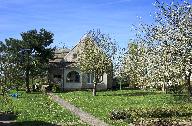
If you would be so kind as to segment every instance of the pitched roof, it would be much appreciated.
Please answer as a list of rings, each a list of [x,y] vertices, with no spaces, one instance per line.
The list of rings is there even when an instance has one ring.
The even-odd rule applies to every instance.
[[[90,35],[90,33],[87,33],[83,36],[82,36],[80,40],[71,50],[67,48],[61,49],[56,49],[55,52],[54,60],[50,60],[50,64],[51,62],[55,63],[58,62],[56,63],[63,62],[70,62],[74,64],[76,62],[78,62],[78,54],[81,53],[82,49],[84,45],[84,39]],[[94,41],[98,41],[96,36],[95,38],[93,38]],[[97,46],[96,42],[95,45]]]
[[[61,48],[63,49],[59,48],[61,49],[57,49],[56,48],[55,53],[53,60],[49,60],[50,64],[51,63],[61,62],[64,61],[64,57],[70,52],[70,49],[66,48]]]
[[[55,52],[57,54],[66,53],[70,52],[70,49],[66,48],[58,48],[60,49],[56,49]]]

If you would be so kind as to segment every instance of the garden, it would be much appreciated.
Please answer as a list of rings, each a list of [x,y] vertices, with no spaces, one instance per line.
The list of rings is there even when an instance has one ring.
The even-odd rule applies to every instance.
[[[132,90],[117,90],[119,91],[114,91],[98,92],[98,95],[94,98],[91,91],[77,91],[65,93],[57,93],[57,95],[78,107],[86,111],[110,124],[110,125],[119,126],[131,124],[140,125],[191,125],[192,113],[192,103],[189,97],[186,95],[164,94],[166,93],[156,91]]]
[[[90,30],[81,41],[84,43],[83,50],[79,49],[70,63],[64,56],[57,61],[52,63],[55,68],[63,72],[51,72],[50,68],[51,64],[50,60],[56,59],[56,48],[52,46],[54,34],[42,28],[39,31],[35,29],[20,33],[22,39],[9,38],[2,42],[0,40],[0,125],[6,125],[7,121],[11,125],[24,125],[28,126],[37,125],[82,125],[88,125],[81,121],[79,117],[77,117],[67,110],[50,100],[49,96],[45,95],[47,91],[65,90],[65,85],[64,70],[70,68],[74,69],[79,69],[81,73],[92,76],[89,81],[85,78],[86,82],[81,81],[81,85],[90,81],[93,85],[93,93],[89,89],[82,91],[75,91],[58,93],[54,93],[63,99],[111,125],[117,126],[132,125],[149,126],[153,125],[158,126],[191,126],[192,124],[192,47],[192,4],[186,1],[174,1],[170,4],[165,2],[160,2],[157,0],[154,4],[156,10],[152,15],[153,19],[153,23],[149,24],[140,21],[133,28],[137,35],[127,43],[127,47],[120,48],[115,40],[107,34],[103,33],[99,30]],[[115,89],[119,83],[120,90],[124,85],[128,86],[126,90],[97,91],[98,84],[102,84],[106,78],[104,75],[107,75],[107,88]],[[83,78],[75,75],[75,81]],[[77,88],[73,85],[72,90],[81,89],[82,87]],[[78,60],[74,60],[75,56]],[[43,93],[39,93],[40,89]]]
[[[18,96],[19,97],[8,96],[7,99],[1,97],[0,95],[0,101],[1,99],[0,106],[0,125],[8,125],[7,123],[3,123],[3,122],[10,121],[9,125],[18,126],[40,126],[45,125],[43,126],[69,125],[85,126],[88,125],[82,122],[81,122],[79,118],[74,115],[67,110],[63,108],[56,103],[50,100],[48,96],[47,95],[36,92],[28,94],[23,91],[19,91]]]

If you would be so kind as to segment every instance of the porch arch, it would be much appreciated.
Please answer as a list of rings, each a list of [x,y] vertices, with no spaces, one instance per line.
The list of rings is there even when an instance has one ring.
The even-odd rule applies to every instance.
[[[80,83],[80,74],[76,71],[71,71],[67,74],[66,78],[66,82],[75,83]]]

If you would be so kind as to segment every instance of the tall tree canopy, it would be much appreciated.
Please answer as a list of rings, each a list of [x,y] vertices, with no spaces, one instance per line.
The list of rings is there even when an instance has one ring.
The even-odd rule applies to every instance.
[[[44,29],[40,29],[40,31],[35,30],[31,30],[26,32],[21,33],[22,40],[18,40],[13,38],[5,39],[5,43],[1,44],[4,46],[4,56],[6,53],[6,64],[11,65],[12,65],[11,69],[13,69],[18,72],[11,72],[10,74],[15,77],[12,78],[19,78],[17,77],[23,78],[24,73],[25,75],[27,92],[31,91],[30,90],[29,85],[30,81],[30,77],[33,78],[39,76],[45,76],[47,72],[48,64],[49,60],[53,57],[54,52],[54,48],[51,48],[50,45],[53,41],[53,33],[49,32]]]
[[[191,71],[192,67],[192,7],[191,3],[179,1],[174,1],[170,4],[163,2],[156,1],[155,3],[156,11],[154,15],[155,23],[148,25],[141,22],[141,27],[137,27],[136,30],[142,33],[137,36],[137,40],[140,41],[147,51],[145,53],[145,57],[142,57],[145,59],[147,66],[141,66],[140,69],[147,69],[147,73],[149,82],[162,82],[161,86],[163,86],[164,91],[168,86],[177,84],[183,84],[187,87],[190,94],[192,97],[192,90],[190,82]],[[181,83],[184,77],[186,83]]]

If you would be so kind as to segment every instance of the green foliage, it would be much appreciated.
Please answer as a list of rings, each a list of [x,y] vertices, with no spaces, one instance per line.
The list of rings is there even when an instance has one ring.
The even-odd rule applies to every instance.
[[[14,86],[16,86],[14,85],[21,86],[26,80],[26,85],[28,92],[29,90],[30,77],[31,79],[40,77],[42,78],[47,74],[49,58],[50,60],[53,56],[54,50],[55,49],[50,47],[50,44],[53,43],[53,33],[49,32],[44,29],[40,29],[40,31],[35,30],[31,30],[26,32],[21,33],[21,40],[16,39],[12,38],[7,39],[6,38],[4,43],[1,42],[0,45],[1,71],[0,77],[1,81],[4,85],[10,84]]]
[[[61,90],[60,86],[57,84],[53,84],[52,87],[52,92],[56,92],[54,93],[59,92],[61,91]]]
[[[121,86],[121,88],[125,88],[129,87],[130,81],[129,83],[129,78],[122,78],[118,76],[113,79],[113,82],[116,86],[116,90],[118,87],[118,90]]]
[[[180,85],[176,84],[178,85],[172,85],[167,88],[167,92],[168,92],[176,94],[183,94],[183,93],[187,91],[185,91],[186,89],[184,85]]]

